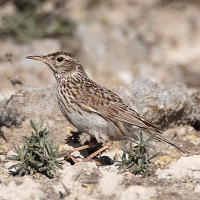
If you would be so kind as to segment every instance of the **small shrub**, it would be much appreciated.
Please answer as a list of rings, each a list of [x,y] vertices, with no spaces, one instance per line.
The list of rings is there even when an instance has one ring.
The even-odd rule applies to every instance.
[[[17,146],[15,146],[15,150],[17,154],[18,155],[12,155],[6,159],[11,160],[18,161],[18,163],[14,165],[13,165],[8,169],[12,169],[15,168],[15,170],[14,174],[21,176],[28,174],[33,174],[37,172],[44,174],[50,178],[54,177],[52,172],[56,173],[56,167],[62,169],[62,164],[60,160],[57,160],[65,155],[66,154],[59,154],[58,151],[58,147],[53,147],[51,143],[47,140],[47,137],[49,133],[47,130],[42,128],[43,124],[43,119],[42,121],[40,125],[41,126],[37,126],[33,123],[32,119],[30,122],[33,129],[33,130],[30,137],[24,137],[23,143],[21,147]]]
[[[150,165],[152,164],[152,159],[156,157],[159,154],[155,154],[152,156],[149,155],[148,146],[149,141],[151,141],[154,137],[155,135],[150,136],[146,141],[145,139],[144,141],[143,136],[141,131],[138,136],[138,141],[132,138],[128,138],[129,142],[130,140],[130,144],[128,147],[125,143],[123,146],[123,153],[120,161],[116,161],[117,163],[116,165],[120,167],[124,172],[130,172],[134,174],[138,174],[145,175],[148,173]],[[133,146],[133,144],[134,143],[137,145]]]
[[[63,37],[72,37],[75,29],[75,26],[70,20],[63,17],[61,15],[50,12],[41,12],[43,13],[38,12],[39,9],[46,0],[29,0],[31,1],[23,0],[14,0],[13,3],[16,9],[12,14],[8,15],[4,15],[2,18],[2,24],[0,27],[0,36],[5,37],[9,36],[14,37],[17,41],[25,43],[37,38],[54,37],[62,38]]]
[[[87,0],[86,3],[87,8],[92,8],[100,4],[101,1],[99,0]]]

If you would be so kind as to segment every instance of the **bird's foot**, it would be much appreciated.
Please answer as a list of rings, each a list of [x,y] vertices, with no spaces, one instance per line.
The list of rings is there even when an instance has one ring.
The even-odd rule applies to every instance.
[[[70,150],[66,152],[66,157],[65,155],[64,159],[69,162],[73,165],[78,162],[79,162],[78,160],[74,158],[75,157],[70,154],[73,152],[79,150],[85,149],[86,146],[88,149],[88,145],[85,145],[85,146],[71,150]],[[108,146],[103,146],[102,148],[97,151],[93,153],[89,156],[87,158],[83,159],[83,162],[87,162],[91,161],[96,163],[98,166],[101,165],[102,165],[101,162],[94,160],[93,158],[100,153],[108,148]]]
[[[69,161],[71,165],[73,165],[79,162],[81,162],[79,161],[75,158],[73,158],[75,157],[71,155],[71,151],[68,151],[65,156],[64,158],[68,163]],[[82,160],[82,162],[95,162],[97,166],[101,166],[102,165],[101,162],[98,161],[93,159],[89,159],[89,160],[86,158]]]

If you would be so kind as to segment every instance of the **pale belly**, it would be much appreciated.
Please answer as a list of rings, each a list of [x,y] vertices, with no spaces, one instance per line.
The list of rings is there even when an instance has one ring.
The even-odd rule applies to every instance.
[[[60,108],[63,114],[69,122],[79,130],[92,136],[96,138],[98,142],[106,141],[111,140],[122,140],[123,136],[120,130],[111,122],[106,120],[100,116],[94,113],[89,113],[82,110],[78,107],[71,108],[65,105],[64,104],[60,99],[58,99]],[[78,110],[79,108],[79,112],[75,112],[74,110]]]

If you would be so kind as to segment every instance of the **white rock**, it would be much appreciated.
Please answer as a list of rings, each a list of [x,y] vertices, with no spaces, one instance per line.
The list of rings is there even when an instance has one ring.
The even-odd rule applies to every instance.
[[[194,190],[195,193],[200,193],[200,185],[197,185]]]
[[[112,172],[110,172],[104,171],[103,176],[100,180],[99,183],[98,189],[100,192],[100,193],[105,195],[108,196],[116,195],[117,193],[121,191],[122,186],[121,186],[124,180],[124,177],[122,175]]]
[[[121,194],[120,200],[149,200],[151,197],[156,196],[156,189],[154,187],[148,188],[147,188],[143,186],[138,186],[139,185],[135,186],[131,186],[127,189]]]
[[[13,155],[17,155],[17,153],[13,151],[8,151],[7,156],[9,157]]]
[[[191,178],[195,179],[200,178],[200,155],[192,155],[194,156],[186,157],[182,157],[178,160],[170,164],[169,169],[161,170],[162,169],[157,170],[156,174],[157,174],[159,179],[169,179],[174,178],[176,179]]]
[[[76,158],[80,157],[81,158],[85,158],[81,155],[80,151],[76,151],[70,154]]]
[[[41,189],[40,190],[41,185],[40,184],[35,182],[31,179],[27,177],[26,176],[23,183],[19,185],[12,181],[7,185],[9,186],[4,185],[0,185],[0,190],[1,198],[5,200],[14,200],[12,199],[19,200],[24,200],[31,199],[36,200],[45,199],[45,195]]]
[[[64,189],[63,184],[64,186],[71,191],[77,190],[76,191],[78,194],[80,189],[80,194],[82,191],[81,187],[82,189],[81,183],[73,179],[74,175],[79,172],[81,171],[86,172],[86,173],[91,172],[96,169],[97,169],[97,165],[93,162],[79,162],[74,165],[66,166],[62,169],[64,170],[59,171],[63,177],[62,179],[62,183],[57,185],[54,185],[53,187],[56,193],[62,192],[63,193],[65,192],[65,188]]]
[[[117,149],[113,151],[106,151],[102,153],[102,156],[107,156],[113,160],[115,159],[113,158],[117,155],[118,155],[122,156],[123,152],[122,150]]]
[[[119,171],[118,167],[119,169],[119,167],[115,165],[109,165],[105,166],[102,168],[110,172],[114,172],[118,173]],[[100,169],[100,171],[101,171],[101,170]]]

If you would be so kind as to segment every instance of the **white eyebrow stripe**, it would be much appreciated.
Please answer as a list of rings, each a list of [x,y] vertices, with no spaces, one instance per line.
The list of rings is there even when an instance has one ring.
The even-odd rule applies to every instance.
[[[70,57],[65,55],[66,56],[62,56],[67,60],[72,60],[73,62],[74,59]]]

